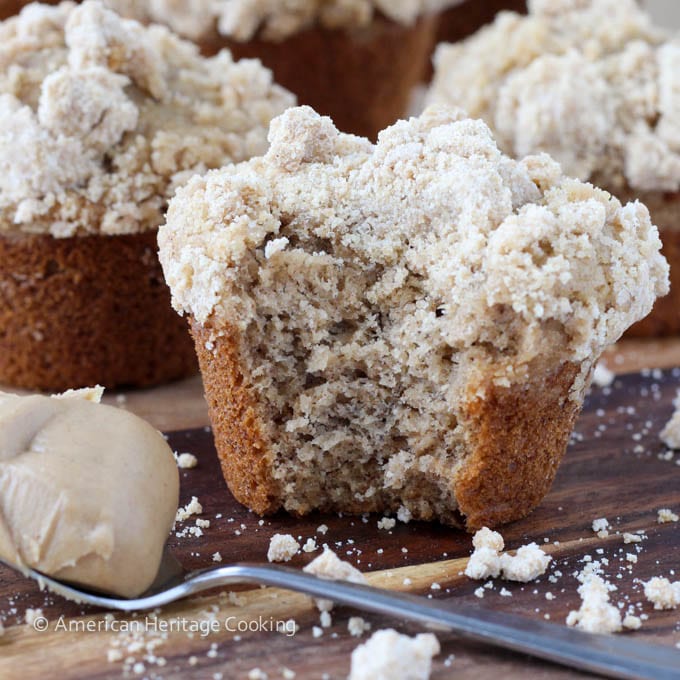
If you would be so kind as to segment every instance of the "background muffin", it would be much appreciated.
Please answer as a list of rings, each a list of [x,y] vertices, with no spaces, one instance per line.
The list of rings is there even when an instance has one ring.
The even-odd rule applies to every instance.
[[[406,114],[411,90],[423,77],[436,39],[441,9],[457,4],[460,0],[296,0],[290,2],[275,0],[202,0],[190,3],[173,0],[106,0],[122,14],[130,13],[141,20],[165,23],[183,35],[197,42],[205,53],[212,54],[225,47],[229,48],[236,58],[258,58],[274,72],[276,81],[294,92],[300,101],[333,118],[338,127],[345,131],[374,138],[379,130]]]
[[[378,143],[338,133],[331,121],[306,107],[291,109],[271,123],[269,152],[263,157],[193,178],[171,201],[166,223],[159,231],[160,258],[178,310],[190,315],[217,447],[226,480],[237,499],[261,514],[282,508],[299,515],[314,510],[359,512],[400,510],[416,518],[464,524],[468,529],[510,521],[528,514],[548,490],[566,445],[595,361],[606,346],[651,309],[655,297],[667,291],[667,264],[659,253],[658,233],[642,204],[623,205],[603,191],[562,175],[559,166],[545,155],[513,161],[498,150],[486,125],[447,107],[430,109],[420,118],[400,122],[382,132]]]
[[[459,40],[492,20],[501,9],[525,10],[526,0],[398,0],[295,0],[291,3],[274,0],[103,0],[107,5],[122,15],[146,23],[162,23],[180,35],[196,42],[205,54],[211,55],[225,47],[231,50],[235,58],[258,58],[274,72],[276,81],[295,93],[299,100],[332,117],[341,130],[375,138],[378,131],[407,113],[413,88],[432,75],[431,54],[437,42]],[[3,8],[8,15],[27,3],[12,0]]]
[[[186,327],[172,312],[156,253],[156,232],[175,187],[194,173],[263,153],[267,147],[266,136],[269,120],[294,102],[292,95],[272,83],[271,74],[255,62],[234,63],[226,52],[213,59],[202,58],[194,45],[179,39],[162,26],[147,27],[121,18],[95,1],[77,6],[69,2],[56,7],[33,5],[0,25],[0,257],[0,384],[53,390],[98,383],[104,385],[148,385],[191,374],[196,364]]]
[[[566,172],[599,185],[625,200],[640,199],[647,205],[661,233],[665,254],[671,263],[671,294],[657,303],[651,315],[631,330],[634,334],[647,335],[680,333],[680,107],[680,37],[668,35],[654,24],[634,0],[532,0],[527,18],[514,14],[502,14],[495,23],[462,43],[439,46],[436,57],[436,74],[428,100],[460,105],[474,117],[482,117],[493,129],[502,148],[516,157],[545,150],[561,163]]]

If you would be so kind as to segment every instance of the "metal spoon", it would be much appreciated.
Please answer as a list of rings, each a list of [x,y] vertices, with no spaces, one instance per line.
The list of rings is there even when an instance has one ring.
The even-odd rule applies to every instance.
[[[558,625],[449,600],[439,601],[347,582],[326,580],[291,568],[262,564],[244,563],[218,567],[187,574],[167,548],[156,581],[146,593],[135,599],[121,599],[86,591],[53,579],[32,569],[20,570],[26,575],[66,598],[104,608],[128,612],[156,608],[218,586],[248,583],[284,588],[365,610],[404,619],[455,632],[466,638],[529,655],[566,666],[615,678],[677,680],[680,676],[680,652],[668,647],[634,641],[629,638],[590,634]]]

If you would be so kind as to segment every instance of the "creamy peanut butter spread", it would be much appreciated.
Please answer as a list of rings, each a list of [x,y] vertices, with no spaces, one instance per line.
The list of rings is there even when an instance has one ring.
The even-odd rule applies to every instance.
[[[276,42],[314,25],[333,29],[360,28],[369,25],[376,15],[381,15],[390,20],[407,25],[413,24],[421,15],[458,4],[462,0],[288,0],[284,3],[280,0],[196,0],[188,3],[183,0],[105,0],[106,4],[125,16],[130,16],[144,22],[156,22],[165,24],[181,35],[193,39],[199,39],[217,30],[223,35],[243,42],[256,36]]]
[[[272,73],[255,60],[234,61],[227,50],[208,60],[200,55],[196,46],[175,36],[165,26],[146,26],[121,17],[94,0],[78,5],[68,2],[55,7],[32,3],[20,15],[0,23],[0,233],[15,230],[65,236],[133,233],[157,228],[162,221],[167,202],[176,188],[193,174],[265,153],[268,122],[294,103],[294,96],[272,82]]]
[[[0,558],[21,568],[32,568],[52,577],[126,597],[136,597],[149,587],[156,576],[166,539],[173,524],[178,503],[179,479],[172,452],[160,433],[144,421],[128,412],[96,403],[101,393],[80,390],[56,397],[0,395]]]

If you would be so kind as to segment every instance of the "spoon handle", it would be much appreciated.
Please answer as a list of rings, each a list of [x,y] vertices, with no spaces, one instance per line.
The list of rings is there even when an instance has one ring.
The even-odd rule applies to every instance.
[[[454,631],[464,637],[582,670],[617,678],[649,678],[655,680],[677,680],[680,676],[680,652],[668,647],[632,641],[629,636],[618,637],[585,633],[571,628],[454,601],[442,601],[340,581],[324,580],[300,571],[283,567],[253,564],[243,564],[199,573],[190,580],[191,587],[201,589],[231,583],[251,582],[302,592],[353,607]]]
[[[246,563],[220,567],[195,573],[180,584],[152,595],[132,600],[117,599],[83,592],[38,574],[47,586],[66,597],[109,609],[132,611],[155,608],[215,587],[244,583],[258,584],[287,589],[330,600],[359,609],[417,622],[440,629],[453,631],[466,638],[539,658],[573,668],[615,678],[661,680],[679,680],[680,652],[669,647],[634,641],[627,636],[618,637],[585,633],[562,625],[548,623],[451,600],[442,601],[340,581],[325,580],[298,570],[278,566]]]

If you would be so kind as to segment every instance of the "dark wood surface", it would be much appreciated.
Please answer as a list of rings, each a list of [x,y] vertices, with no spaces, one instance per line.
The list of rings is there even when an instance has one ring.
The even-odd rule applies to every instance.
[[[209,430],[203,428],[169,433],[169,441],[174,450],[194,452],[199,462],[196,469],[181,471],[183,504],[197,496],[211,525],[202,537],[170,538],[172,549],[187,569],[213,566],[212,555],[219,550],[224,562],[246,560],[265,561],[269,538],[276,532],[326,543],[369,575],[373,584],[491,607],[563,624],[568,611],[580,605],[573,572],[583,567],[582,557],[608,558],[607,577],[620,588],[611,599],[643,603],[640,611],[650,615],[640,631],[625,634],[672,646],[680,642],[680,610],[657,612],[644,599],[640,582],[656,575],[680,577],[680,523],[657,524],[657,510],[665,506],[680,512],[680,453],[664,461],[658,433],[672,412],[671,402],[680,383],[680,368],[652,374],[632,374],[618,378],[610,391],[595,388],[588,399],[570,447],[550,494],[531,516],[502,530],[509,550],[534,539],[555,557],[549,573],[559,570],[563,575],[555,585],[544,578],[528,585],[500,582],[480,600],[472,594],[480,584],[461,575],[471,548],[470,537],[459,530],[422,523],[399,524],[390,532],[376,528],[377,516],[365,518],[315,515],[301,520],[282,515],[261,520],[234,502],[220,475]],[[243,621],[295,618],[300,630],[292,637],[270,632],[243,633],[239,640],[224,629],[205,638],[172,631],[153,653],[165,659],[165,666],[143,661],[143,652],[124,653],[145,665],[144,671],[131,677],[210,678],[221,672],[224,678],[246,678],[249,670],[258,666],[272,678],[281,678],[283,666],[294,670],[297,678],[347,677],[351,650],[360,642],[347,633],[347,619],[358,613],[342,607],[334,610],[333,625],[317,640],[311,635],[319,617],[309,598],[281,591],[254,589],[240,591],[240,606],[231,605],[217,593],[169,607],[160,618],[198,620],[212,607],[218,620],[231,616]],[[83,678],[122,677],[125,661],[107,661],[107,651],[122,637],[110,631],[80,633],[63,630],[74,619],[102,621],[103,614],[40,592],[35,584],[0,566],[0,613],[6,629],[0,640],[0,678],[36,677]],[[453,635],[439,634],[443,652],[437,657],[432,678],[579,677],[576,673],[516,655],[463,641]],[[629,567],[624,555],[635,548],[622,542],[623,531],[646,530],[637,563]],[[25,609],[39,607],[50,621],[48,632],[37,632],[24,623]],[[419,627],[366,614],[374,629],[391,626],[413,635]],[[592,519],[606,516],[614,528],[608,538],[599,540],[591,530]],[[290,564],[302,567],[320,551],[298,555]],[[325,536],[315,531],[322,522],[330,528]],[[501,586],[512,592],[512,597],[501,597]],[[430,590],[432,581],[441,584],[441,590]],[[556,599],[545,599],[549,590]]]

